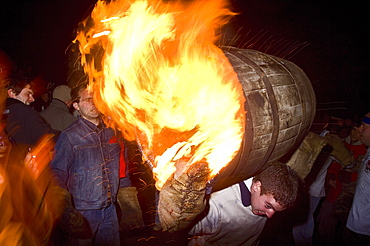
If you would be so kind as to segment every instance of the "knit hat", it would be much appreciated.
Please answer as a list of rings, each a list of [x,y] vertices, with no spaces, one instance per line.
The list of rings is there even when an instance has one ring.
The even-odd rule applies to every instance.
[[[56,87],[53,92],[53,98],[54,98],[58,99],[64,102],[72,99],[70,94],[71,88],[65,85],[60,85]]]

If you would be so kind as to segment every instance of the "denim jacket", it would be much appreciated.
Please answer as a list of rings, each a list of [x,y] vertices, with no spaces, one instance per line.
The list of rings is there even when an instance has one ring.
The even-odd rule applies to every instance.
[[[120,148],[119,143],[110,141],[114,135],[114,131],[104,125],[97,126],[80,116],[78,119],[62,132],[55,146],[55,155],[51,163],[51,168],[57,183],[61,187],[69,191],[72,197],[72,201],[76,209],[81,210],[99,209],[107,207],[116,201],[116,198],[119,187],[119,164]]]

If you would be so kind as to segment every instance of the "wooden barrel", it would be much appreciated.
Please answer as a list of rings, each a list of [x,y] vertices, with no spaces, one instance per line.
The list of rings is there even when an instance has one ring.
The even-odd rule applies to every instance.
[[[218,190],[253,176],[267,164],[272,161],[277,160],[294,148],[296,148],[308,132],[315,115],[316,102],[314,92],[310,81],[304,72],[296,65],[286,60],[253,50],[243,49],[239,49],[232,47],[222,47],[223,51],[229,60],[238,76],[239,80],[242,85],[246,100],[245,104],[246,116],[246,125],[243,143],[236,157],[213,180],[214,183],[213,190]]]

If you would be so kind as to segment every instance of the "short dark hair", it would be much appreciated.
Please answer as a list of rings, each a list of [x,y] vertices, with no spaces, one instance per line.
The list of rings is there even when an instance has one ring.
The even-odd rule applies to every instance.
[[[88,82],[82,82],[84,83],[80,83],[74,87],[72,89],[70,92],[72,102],[79,102],[81,93],[83,91],[88,87]]]
[[[29,85],[32,90],[33,84],[27,77],[26,77],[16,73],[13,73],[7,78],[6,83],[6,87],[7,89],[11,89],[15,94],[15,95],[19,95],[22,90],[28,85]]]
[[[261,195],[266,194],[271,194],[274,198],[282,207],[287,208],[294,206],[296,199],[297,199],[299,187],[301,182],[296,172],[287,165],[279,162],[273,162],[266,168],[254,177],[254,181],[261,181]]]

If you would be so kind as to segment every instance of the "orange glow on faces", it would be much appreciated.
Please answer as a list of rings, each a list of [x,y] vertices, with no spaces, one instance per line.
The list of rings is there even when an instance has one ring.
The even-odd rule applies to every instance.
[[[187,1],[183,3],[179,1],[137,0],[118,0],[109,2],[98,1],[90,17],[82,23],[76,39],[80,44],[81,60],[94,92],[94,101],[99,110],[110,119],[107,123],[110,127],[123,130],[125,137],[129,140],[137,140],[142,148],[144,158],[151,164],[157,181],[156,185],[159,190],[163,184],[173,173],[180,174],[193,164],[198,162],[207,163],[212,172],[210,178],[231,161],[240,147],[244,132],[245,114],[243,107],[244,103],[244,95],[236,74],[221,49],[214,44],[217,38],[216,31],[234,15],[227,7],[227,1],[221,0]]]

